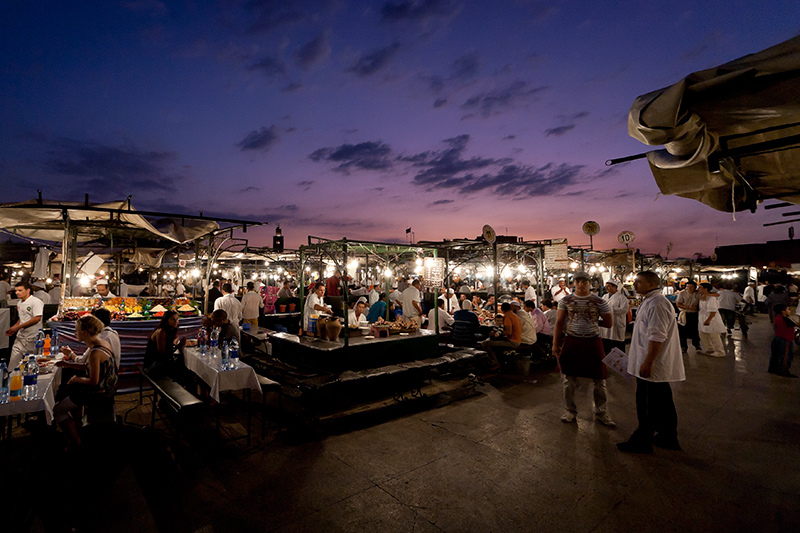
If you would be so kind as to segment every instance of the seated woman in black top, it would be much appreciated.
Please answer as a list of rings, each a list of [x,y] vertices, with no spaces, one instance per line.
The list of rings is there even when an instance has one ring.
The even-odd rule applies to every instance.
[[[169,375],[175,378],[175,373],[180,371],[183,367],[183,362],[177,352],[182,350],[186,342],[186,337],[177,338],[179,317],[177,312],[169,310],[165,312],[157,329],[149,335],[144,360],[144,367],[151,376],[162,375]]]

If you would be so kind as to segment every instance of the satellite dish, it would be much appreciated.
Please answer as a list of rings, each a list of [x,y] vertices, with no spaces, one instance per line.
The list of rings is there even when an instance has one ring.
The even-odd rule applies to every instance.
[[[484,225],[482,233],[483,238],[489,243],[494,243],[496,239],[496,233],[494,229],[489,225]]]

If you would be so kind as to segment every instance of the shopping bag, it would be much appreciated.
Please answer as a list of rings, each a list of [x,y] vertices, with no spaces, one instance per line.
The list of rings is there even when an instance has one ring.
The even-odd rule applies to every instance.
[[[685,326],[687,322],[687,318],[686,313],[685,311],[680,311],[680,312],[677,319],[677,323],[682,326]]]
[[[627,371],[628,363],[628,354],[616,347],[607,354],[603,361],[607,367],[621,376],[626,379],[630,379],[633,376]]]

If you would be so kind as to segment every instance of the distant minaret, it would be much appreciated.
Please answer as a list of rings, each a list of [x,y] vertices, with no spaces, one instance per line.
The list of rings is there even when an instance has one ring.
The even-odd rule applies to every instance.
[[[273,250],[277,252],[284,252],[284,240],[280,226],[277,226],[276,229],[275,234],[273,238]]]

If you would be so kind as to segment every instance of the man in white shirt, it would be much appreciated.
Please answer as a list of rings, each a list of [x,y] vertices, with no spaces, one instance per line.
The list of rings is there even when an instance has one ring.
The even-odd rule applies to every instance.
[[[654,272],[643,271],[638,274],[634,282],[634,290],[644,298],[638,309],[630,347],[627,371],[636,377],[637,385],[636,398],[637,414],[639,425],[628,441],[616,444],[621,451],[632,453],[653,453],[653,445],[673,450],[680,450],[677,434],[677,415],[669,382],[685,381],[685,374],[674,308],[659,289],[660,279]]]
[[[418,327],[421,325],[421,317],[424,315],[421,307],[421,294],[419,289],[420,285],[419,280],[414,280],[411,285],[404,290],[402,294],[402,305],[403,317],[414,321]]]
[[[240,323],[242,316],[242,304],[236,298],[233,293],[233,289],[230,283],[225,283],[222,288],[223,296],[215,301],[214,306],[214,310],[221,309],[225,310],[230,323],[237,327]]]
[[[35,347],[34,339],[36,334],[42,327],[41,321],[43,313],[43,302],[31,294],[31,286],[26,282],[18,282],[15,287],[16,297],[20,300],[17,305],[19,318],[15,325],[6,330],[5,335],[11,337],[16,333],[16,338],[11,351],[8,368],[10,372],[19,365],[26,353],[34,353]]]
[[[367,301],[365,297],[361,295],[358,299],[353,307],[354,308],[349,309],[348,316],[348,325],[356,325],[360,322],[364,322],[367,321],[366,315],[364,313],[366,306]]]
[[[11,293],[12,289],[10,284],[8,283],[9,275],[5,272],[0,272],[0,299],[7,300],[11,298]]]
[[[444,293],[439,296],[439,300],[446,302],[445,309],[451,314],[460,309],[460,305],[458,299],[455,295],[455,292],[452,288],[447,290],[447,296]],[[446,289],[442,288],[442,292]]]
[[[58,304],[61,299],[61,293],[62,289],[61,284],[59,279],[54,279],[53,284],[53,288],[48,292],[50,299],[51,304]]]
[[[438,301],[438,323],[440,332],[445,331],[450,329],[454,322],[453,316],[445,310],[445,301],[441,297]],[[428,314],[428,319],[427,330],[436,331],[436,316],[435,318],[436,309],[431,309]]]
[[[719,297],[718,302],[720,314],[727,329],[727,334],[732,336],[732,328],[734,327],[736,316],[736,304],[743,300],[742,296],[732,290],[730,284],[725,284],[719,292]]]
[[[755,313],[756,302],[755,291],[756,281],[751,280],[747,286],[744,291],[744,300],[746,305],[745,309],[745,313],[749,315],[754,315]]]
[[[50,299],[49,295],[46,291],[46,286],[44,281],[38,280],[32,284],[33,296],[41,300],[44,305],[50,304]]]
[[[264,307],[264,300],[255,290],[255,285],[252,281],[247,283],[247,292],[242,297],[241,305],[243,309],[242,313],[243,321],[257,327],[258,326],[259,310]]]
[[[370,308],[380,299],[380,294],[376,289],[374,285],[373,285],[369,293],[368,303]]]
[[[111,314],[106,308],[97,308],[92,311],[92,315],[99,319],[104,325],[104,329],[98,334],[98,338],[102,339],[107,341],[111,347],[117,369],[119,369],[121,362],[121,345],[118,333],[110,327],[111,319]],[[88,355],[89,350],[87,349],[84,354],[76,358],[76,363],[83,363]]]
[[[305,303],[303,319],[303,330],[308,333],[309,331],[309,319],[312,314],[319,314],[323,313],[328,314],[333,314],[332,309],[324,304],[323,299],[326,286],[324,283],[316,283],[312,292],[307,298]]]
[[[125,298],[127,298],[129,293],[129,287],[123,278],[120,282],[119,287],[120,297]]]
[[[100,298],[102,299],[113,298],[117,297],[112,293],[110,292],[107,279],[99,279],[96,284],[96,289],[97,291],[93,298]]]
[[[521,340],[520,344],[529,345],[536,344],[537,340],[536,325],[532,317],[529,313],[522,309],[522,304],[517,300],[510,301],[511,309],[520,319],[522,327]]]
[[[396,287],[390,292],[389,297],[390,303],[396,307],[401,306],[402,302],[402,293]]]
[[[567,286],[565,281],[563,278],[558,280],[558,284],[551,288],[552,299],[556,304],[564,297],[572,293]]]
[[[522,287],[524,290],[524,296],[523,301],[532,301],[538,305],[538,296],[535,289],[533,288],[528,280],[524,280],[522,283]]]

